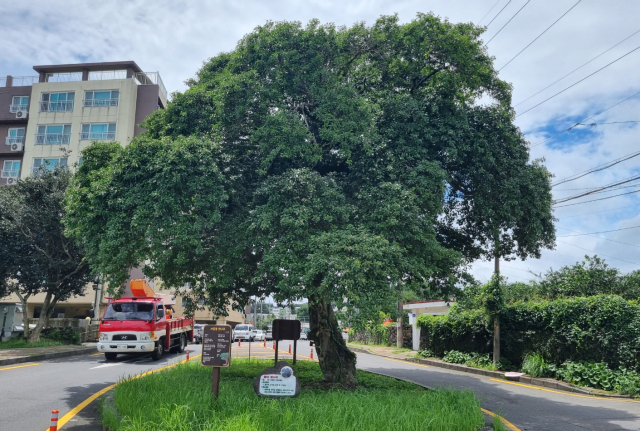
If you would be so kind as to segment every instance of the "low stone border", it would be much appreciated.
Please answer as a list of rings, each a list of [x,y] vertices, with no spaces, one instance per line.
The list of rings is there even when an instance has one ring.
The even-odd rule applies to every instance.
[[[355,352],[370,354],[397,360],[416,363],[463,372],[486,376],[498,379],[504,379],[504,372],[493,371],[470,367],[465,365],[449,363],[439,360],[434,359],[412,358],[404,358],[376,353],[365,349],[352,347],[348,347]],[[545,378],[535,378],[527,376],[520,376],[515,382],[557,390],[607,398],[613,398],[634,399],[628,395],[611,394],[593,389],[582,388],[553,379]]]
[[[85,347],[87,348],[75,349],[66,351],[49,353],[39,354],[28,356],[22,356],[14,358],[0,359],[0,366],[12,365],[20,363],[40,361],[59,358],[66,357],[83,355],[97,352],[96,347]]]

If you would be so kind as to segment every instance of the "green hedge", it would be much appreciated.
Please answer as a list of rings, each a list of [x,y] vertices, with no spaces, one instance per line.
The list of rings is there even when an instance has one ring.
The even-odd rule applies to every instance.
[[[597,295],[599,296],[571,298],[549,301],[518,303],[506,306],[501,313],[501,355],[516,364],[520,364],[527,352],[540,352],[549,363],[560,364],[566,361],[583,361],[604,362],[615,368],[622,366],[637,369],[640,362],[638,355],[640,348],[640,306],[634,301],[628,301],[616,295]],[[454,306],[448,316],[419,316],[418,323],[421,328],[421,348],[429,349],[438,356],[443,356],[445,351],[454,350],[465,352],[490,353],[492,349],[492,328],[482,310],[457,311]]]

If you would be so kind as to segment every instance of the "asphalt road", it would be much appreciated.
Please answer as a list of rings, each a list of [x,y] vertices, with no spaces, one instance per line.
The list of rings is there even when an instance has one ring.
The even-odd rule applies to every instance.
[[[631,402],[544,391],[493,380],[488,377],[407,363],[366,354],[358,354],[358,368],[411,381],[433,388],[444,386],[471,390],[476,394],[484,408],[501,415],[522,430],[562,431],[593,430],[640,430],[640,402]],[[183,359],[185,355],[167,354],[162,360],[154,362],[147,356],[138,357],[123,355],[114,362],[106,362],[103,355],[81,356],[43,362],[38,365],[28,364],[0,368],[0,431],[44,431],[48,428],[51,409],[60,409],[60,418],[95,393],[125,377],[164,367]],[[102,431],[95,420],[97,404],[93,402],[61,428],[76,431]],[[251,356],[257,358],[273,358],[274,352],[270,341],[265,349],[262,343],[254,342],[251,346]],[[307,341],[299,341],[298,346],[298,359],[309,359],[311,349]],[[242,343],[240,348],[234,345],[231,356],[249,356],[249,343]],[[289,342],[280,342],[279,358],[292,358],[288,353]],[[200,346],[190,345],[191,356],[199,354]]]

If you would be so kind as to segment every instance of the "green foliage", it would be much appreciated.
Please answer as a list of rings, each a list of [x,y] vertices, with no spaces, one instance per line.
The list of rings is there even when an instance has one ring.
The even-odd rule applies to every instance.
[[[610,369],[606,363],[597,363],[580,361],[578,362],[567,362],[558,367],[552,367],[552,369],[558,379],[580,386],[587,386],[608,391],[615,391],[624,394],[635,395],[640,394],[640,375],[635,371],[628,370],[623,368],[617,371]]]
[[[521,363],[527,352],[539,352],[553,364],[582,360],[598,362],[635,369],[639,366],[636,357],[640,347],[640,307],[635,301],[627,301],[617,296],[599,295],[586,298],[571,298],[533,303],[518,303],[505,306],[501,314],[501,333],[502,355],[514,363]],[[423,347],[430,349],[439,356],[452,349],[467,352],[490,353],[492,342],[490,327],[482,310],[460,310],[454,306],[448,316],[419,316],[418,323],[422,329]]]
[[[81,344],[81,337],[80,333],[77,329],[70,327],[56,327],[52,328],[47,328],[42,330],[41,335],[45,340],[60,342],[67,344]]]
[[[484,285],[482,291],[482,303],[485,313],[492,318],[499,316],[504,308],[505,304],[503,291],[504,277],[499,276],[499,274],[494,274],[491,279],[490,282]]]
[[[18,339],[14,339],[6,340],[0,342],[0,349],[5,349],[28,348],[36,348],[54,346],[62,345],[63,343],[59,341],[40,340],[40,341],[30,343],[22,338]]]
[[[461,364],[472,367],[493,370],[508,370],[513,369],[511,362],[505,358],[500,359],[497,365],[494,365],[492,360],[489,354],[480,354],[476,352],[466,353],[452,350],[447,352],[446,351],[442,360],[446,362]]]
[[[180,365],[167,371],[120,383],[113,392],[116,411],[107,412],[109,406],[104,402],[102,410],[103,422],[112,431],[174,431],[203,430],[252,431],[277,429],[304,430],[355,430],[370,431],[390,428],[400,430],[474,431],[483,427],[484,421],[479,402],[471,392],[447,389],[427,390],[412,384],[387,377],[358,371],[358,389],[351,391],[322,389],[322,375],[317,363],[302,360],[293,366],[303,388],[299,397],[276,400],[256,397],[252,385],[253,379],[266,368],[273,365],[272,361],[233,359],[230,367],[221,370],[220,396],[214,404],[211,400],[211,369],[195,363]]]
[[[528,353],[525,357],[522,363],[521,371],[533,377],[548,377],[553,374],[549,368],[549,364],[545,360],[541,354],[537,353]]]
[[[422,349],[417,352],[417,355],[421,357],[428,358],[432,358],[437,356],[429,349]]]
[[[620,293],[620,273],[618,269],[609,267],[604,261],[596,255],[592,257],[586,256],[584,261],[576,263],[572,266],[565,266],[556,271],[550,270],[540,283],[538,289],[541,297],[549,299],[553,299],[565,297],[584,296],[591,296],[599,294],[609,294]]]

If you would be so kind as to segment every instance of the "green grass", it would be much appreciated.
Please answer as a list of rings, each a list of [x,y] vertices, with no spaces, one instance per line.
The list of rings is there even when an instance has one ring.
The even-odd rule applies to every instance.
[[[446,431],[474,431],[483,427],[484,421],[479,402],[471,392],[446,389],[430,391],[409,383],[369,373],[358,371],[359,389],[352,391],[321,389],[322,375],[316,362],[300,361],[294,368],[302,384],[301,394],[298,398],[276,399],[259,398],[253,391],[252,380],[262,371],[274,363],[267,360],[251,361],[235,359],[230,367],[221,371],[220,398],[216,401],[211,398],[211,368],[201,366],[196,362],[180,365],[164,372],[149,375],[144,378],[126,381],[116,387],[113,398],[117,414],[105,404],[103,408],[103,426],[114,431],[267,431],[348,430],[367,431],[392,429],[399,431],[429,430]]]
[[[12,339],[12,340],[0,342],[0,349],[5,349],[28,348],[34,348],[54,346],[63,345],[64,343],[57,341],[51,341],[43,340],[33,343],[28,343],[23,339]]]
[[[508,431],[508,430],[501,420],[500,416],[498,415],[493,417],[493,430],[496,431]]]
[[[392,349],[392,353],[396,354],[408,352],[412,352],[412,349],[406,348],[397,348],[393,350]]]

